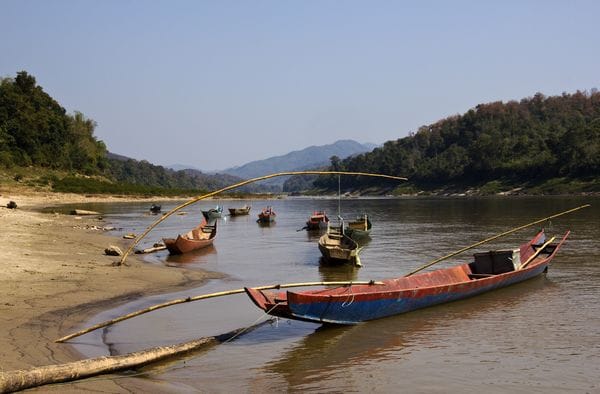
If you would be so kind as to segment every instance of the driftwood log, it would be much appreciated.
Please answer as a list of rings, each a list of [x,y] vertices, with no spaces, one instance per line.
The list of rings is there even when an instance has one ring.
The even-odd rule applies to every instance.
[[[161,246],[152,247],[140,250],[136,250],[135,253],[136,254],[146,254],[164,250],[166,249],[166,246],[165,245],[161,245]]]
[[[20,370],[0,372],[0,393],[7,393],[54,383],[67,382],[87,378],[98,375],[134,369],[156,362],[184,355],[190,352],[201,350],[232,339],[242,334],[250,331],[264,324],[264,322],[247,328],[238,329],[218,336],[205,337],[171,346],[162,346],[118,356],[107,356],[77,361],[64,364],[39,367],[27,370]]]

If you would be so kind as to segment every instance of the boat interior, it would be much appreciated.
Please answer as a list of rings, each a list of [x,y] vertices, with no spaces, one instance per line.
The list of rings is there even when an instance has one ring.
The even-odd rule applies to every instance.
[[[203,240],[210,239],[213,235],[213,234],[216,230],[216,226],[212,225],[205,225],[205,226],[198,228],[195,229],[186,234],[187,238],[191,240]]]

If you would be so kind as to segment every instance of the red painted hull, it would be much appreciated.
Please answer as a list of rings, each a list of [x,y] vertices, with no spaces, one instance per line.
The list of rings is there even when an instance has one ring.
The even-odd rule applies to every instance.
[[[258,214],[258,218],[257,222],[262,223],[270,223],[275,221],[276,215],[275,211],[273,211],[271,207],[268,207],[264,209]]]
[[[470,263],[400,278],[385,280],[381,284],[345,286],[326,289],[300,292],[271,292],[246,289],[247,294],[258,307],[275,316],[321,323],[352,324],[394,315],[442,303],[466,298],[532,278],[546,271],[550,262],[569,235],[568,231],[559,243],[549,245],[524,268],[516,269],[505,261],[485,261],[486,254],[477,254],[481,258]],[[535,247],[544,236],[543,232],[539,232],[531,241],[521,246],[516,252],[522,263],[535,254]]]
[[[321,230],[326,229],[329,219],[324,211],[318,211],[314,212],[306,223],[306,229],[310,231],[313,230]]]

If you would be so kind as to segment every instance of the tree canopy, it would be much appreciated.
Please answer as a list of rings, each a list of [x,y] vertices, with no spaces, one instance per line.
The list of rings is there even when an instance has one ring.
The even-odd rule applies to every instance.
[[[479,184],[499,179],[515,183],[559,177],[577,178],[596,177],[600,174],[600,93],[595,89],[590,92],[565,93],[560,96],[546,97],[540,93],[520,101],[500,102],[481,104],[461,115],[452,116],[427,126],[423,126],[415,133],[403,138],[387,142],[381,147],[370,152],[342,160],[332,160],[331,168],[350,171],[374,172],[407,177],[414,185],[435,187],[450,183]],[[342,182],[344,188],[362,188],[382,183],[377,179],[345,177]],[[315,187],[334,189],[338,180],[326,177],[321,177],[314,182]]]
[[[0,81],[0,165],[9,166],[27,166],[31,165],[59,169],[74,170],[90,174],[98,172],[105,168],[106,147],[103,142],[97,140],[93,134],[96,124],[79,112],[69,116],[62,106],[37,85],[35,78],[24,71],[20,71],[15,78],[5,78]]]

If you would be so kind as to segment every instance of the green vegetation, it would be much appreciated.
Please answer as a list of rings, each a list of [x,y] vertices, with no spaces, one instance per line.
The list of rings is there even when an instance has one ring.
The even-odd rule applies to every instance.
[[[0,78],[0,167],[15,172],[14,181],[22,181],[22,185],[55,190],[82,193],[95,193],[157,195],[197,195],[199,191],[217,189],[232,183],[238,182],[239,178],[228,176],[211,176],[198,171],[175,171],[148,163],[110,154],[103,142],[96,139],[94,135],[96,123],[79,112],[70,115],[36,83],[35,78],[22,70],[15,78]]]
[[[381,148],[342,160],[336,156],[331,157],[331,169],[385,174],[409,177],[407,184],[367,177],[341,177],[343,190],[377,190],[398,195],[473,191],[479,194],[495,194],[512,191],[518,193],[575,193],[600,191],[600,92],[590,91],[545,98],[542,94],[516,102],[481,104],[462,115],[453,116],[424,127],[407,137],[385,143]],[[150,163],[110,154],[103,142],[94,137],[96,123],[79,112],[70,115],[37,84],[34,77],[23,71],[14,78],[0,78],[0,169],[7,169],[9,176],[0,176],[1,183],[27,186],[48,190],[90,193],[173,195],[197,195],[204,190],[214,190],[241,181],[236,177],[225,175],[209,175],[193,170],[173,171]],[[301,176],[287,179],[284,188],[287,192],[337,190],[337,177]],[[250,186],[237,192],[257,192],[261,186]]]
[[[482,104],[462,115],[453,116],[421,128],[413,135],[386,143],[372,152],[341,160],[334,156],[331,161],[331,169],[382,173],[408,177],[411,185],[421,190],[460,189],[479,188],[483,194],[492,194],[520,187],[535,193],[561,193],[599,191],[600,163],[600,93],[593,89],[591,93],[579,92],[552,97],[545,97],[541,94],[516,102]],[[383,189],[393,189],[398,185],[369,178],[342,177],[342,189],[364,189],[371,186],[378,186]],[[331,190],[337,189],[337,178],[322,176],[314,182],[314,187]]]
[[[106,164],[106,148],[103,142],[95,140],[93,133],[96,123],[77,112],[71,116],[37,84],[35,78],[24,71],[18,73],[15,79],[0,79],[0,164],[6,167],[35,165],[48,168],[73,170],[85,173],[93,173],[104,170]]]

